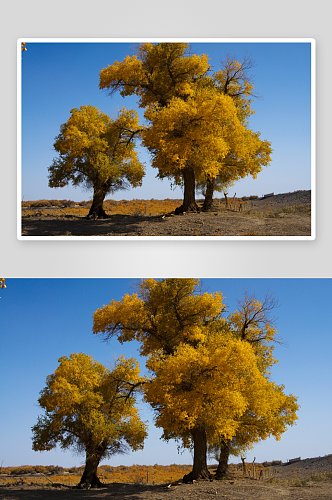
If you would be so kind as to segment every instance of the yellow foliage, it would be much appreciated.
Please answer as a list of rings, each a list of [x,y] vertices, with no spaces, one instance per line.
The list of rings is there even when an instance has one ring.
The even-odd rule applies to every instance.
[[[253,296],[245,295],[240,309],[233,313],[229,314],[228,318],[231,328],[237,337],[251,344],[254,348],[261,371],[267,371],[269,367],[278,362],[273,356],[274,345],[272,343],[277,341],[277,337],[278,333],[275,327],[271,324],[271,320],[266,316],[266,305],[274,307],[273,302],[270,304],[259,301]]]
[[[0,278],[0,288],[6,288],[5,279],[6,278]]]
[[[239,419],[239,424],[236,433],[235,440],[231,444],[231,454],[236,454],[236,448],[242,448],[251,449],[255,443],[273,436],[278,442],[281,436],[287,429],[287,427],[295,424],[298,418],[296,414],[299,408],[296,397],[291,394],[287,396],[284,392],[284,386],[275,384],[274,382],[269,381],[262,389],[258,401],[251,399],[248,400],[248,407],[245,413]]]
[[[151,355],[148,360],[147,366],[153,373],[153,377],[145,390],[145,399],[158,410],[156,416],[156,425],[164,429],[165,435],[170,434],[180,436],[185,435],[197,425],[204,426],[208,439],[213,440],[222,436],[227,439],[232,439],[241,423],[241,417],[250,405],[250,412],[255,412],[268,418],[272,403],[265,395],[269,383],[257,367],[256,357],[251,346],[247,343],[219,335],[208,339],[195,348],[186,344],[179,345],[172,357],[159,354]]]
[[[278,305],[272,296],[266,296],[263,301],[259,301],[247,292],[239,303],[240,309],[228,315],[229,327],[233,337],[239,340],[243,343],[251,346],[256,358],[257,367],[266,380],[257,394],[248,394],[248,405],[246,411],[238,419],[238,427],[234,438],[230,441],[224,436],[211,442],[215,446],[227,443],[231,454],[236,454],[246,449],[250,449],[254,444],[271,436],[278,440],[287,429],[287,426],[293,425],[298,418],[296,414],[299,408],[296,396],[284,394],[284,385],[280,386],[269,380],[269,369],[273,364],[279,362],[273,356],[274,347],[272,342],[276,342],[277,332],[269,315],[270,311]]]
[[[143,133],[143,144],[155,153],[152,162],[152,166],[159,169],[159,177],[168,176],[176,176],[189,164],[193,166],[197,178],[203,175],[215,177],[219,174],[220,164],[228,153],[245,156],[248,146],[248,141],[244,141],[246,130],[239,120],[233,100],[228,96],[221,94],[209,89],[203,89],[185,101],[179,98],[173,98],[166,107],[151,107],[146,110],[145,115],[152,125]]]
[[[93,334],[103,333],[108,339],[115,334],[120,342],[137,339],[141,344],[141,354],[146,355],[161,349],[168,353],[172,353],[178,344],[185,342],[196,346],[204,337],[204,331],[209,323],[221,315],[224,310],[222,294],[218,292],[214,294],[205,293],[201,294],[197,293],[199,288],[199,279],[165,279],[161,280],[145,279],[138,286],[138,293],[124,296],[121,301],[112,300],[110,304],[95,311],[93,318]]]
[[[119,90],[123,97],[134,94],[139,97],[139,106],[143,108],[155,103],[162,105],[167,104],[171,98],[176,96],[186,98],[193,94],[192,84],[197,78],[206,74],[209,68],[208,56],[188,55],[189,43],[161,43],[157,44],[141,43],[137,55],[126,57],[123,62],[116,61],[100,71],[100,89],[108,88],[112,92]]]
[[[208,55],[191,55],[188,43],[141,43],[135,56],[128,56],[121,62],[116,61],[100,72],[100,88],[109,90],[111,94],[120,91],[121,96],[137,95],[139,99],[139,106],[145,109],[144,115],[150,126],[143,131],[143,143],[152,153],[152,166],[158,169],[158,178],[170,177],[179,185],[186,184],[187,192],[194,203],[194,183],[188,188],[188,181],[182,176],[185,168],[193,169],[196,182],[205,184],[207,180],[215,182],[215,189],[249,175],[254,178],[271,160],[271,143],[260,139],[259,134],[247,129],[248,119],[253,112],[251,105],[254,88],[246,71],[253,65],[250,59],[246,58],[241,62],[228,57],[220,70],[215,72],[212,77],[207,75],[210,68]]]
[[[202,292],[199,279],[168,278],[164,279],[144,279],[138,283],[136,292],[95,311],[93,321],[93,332],[108,339],[115,335],[120,342],[135,340],[141,343],[141,354],[148,356],[147,367],[151,373],[151,380],[144,386],[145,398],[156,411],[155,424],[164,429],[163,438],[168,439],[181,439],[184,447],[190,447],[199,440],[214,444],[235,439],[236,447],[249,447],[254,443],[271,436],[278,439],[285,430],[296,421],[298,406],[296,397],[284,394],[284,387],[269,380],[269,367],[278,361],[273,356],[273,344],[276,340],[277,332],[268,314],[275,306],[275,300],[268,296],[261,302],[249,295],[245,295],[238,310],[224,318],[225,306],[221,292],[211,294]]]
[[[61,125],[60,132],[54,143],[54,148],[60,155],[49,168],[49,187],[64,187],[71,181],[74,186],[84,182],[88,187],[101,188],[105,195],[124,185],[125,180],[133,187],[140,186],[146,169],[139,161],[133,140],[140,132],[138,116],[135,111],[123,108],[116,119],[111,119],[97,108],[92,106],[81,106],[80,109],[75,108],[71,110],[71,115],[65,124]]]
[[[75,445],[79,450],[102,444],[103,455],[107,456],[108,448],[124,439],[133,450],[141,449],[146,435],[146,425],[140,421],[137,410],[134,406],[135,401],[134,392],[145,381],[139,374],[139,367],[137,361],[132,359],[119,358],[113,370],[109,370],[89,356],[82,353],[74,353],[68,359],[65,355],[59,359],[59,366],[52,375],[48,375],[46,387],[42,390],[38,403],[45,411],[45,416],[39,417],[38,422],[33,428],[33,450],[39,451],[52,449],[57,443],[64,448]]]

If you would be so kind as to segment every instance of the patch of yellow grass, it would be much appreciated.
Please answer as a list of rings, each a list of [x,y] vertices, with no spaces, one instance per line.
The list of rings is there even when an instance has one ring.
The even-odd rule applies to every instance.
[[[103,204],[104,209],[108,215],[113,215],[117,214],[126,215],[163,215],[173,211],[182,204],[181,200],[166,199],[164,200],[139,200],[135,199],[130,201],[124,200],[119,201],[109,200],[105,200]],[[40,212],[44,215],[62,216],[66,214],[75,216],[84,217],[88,215],[91,205],[91,201],[78,203],[68,202],[64,205],[60,205],[59,203],[53,204],[53,201],[43,200],[36,202],[22,202],[22,215],[33,215]],[[51,205],[56,208],[50,208]]]

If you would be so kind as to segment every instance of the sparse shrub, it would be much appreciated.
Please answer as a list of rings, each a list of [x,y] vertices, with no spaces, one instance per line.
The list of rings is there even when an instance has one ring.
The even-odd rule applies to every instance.
[[[327,480],[332,479],[332,472],[330,471],[326,471],[322,473],[315,473],[311,474],[310,479],[315,482],[318,482]]]
[[[296,206],[295,204],[295,207],[290,206],[282,207],[282,209],[281,209],[283,213],[291,213],[296,211],[297,204]]]
[[[66,468],[67,472],[72,473],[79,473],[77,474],[81,473],[78,471],[81,470],[77,467],[72,467],[68,469],[67,470]]]
[[[262,463],[263,468],[264,467],[268,467],[282,465],[283,463],[282,461],[278,460],[273,460],[275,461],[267,462]]]
[[[65,470],[63,467],[57,466],[48,466],[47,468],[49,473],[50,471],[53,474],[58,474],[56,475],[63,474]]]
[[[297,479],[296,479],[295,483],[294,481],[294,486],[299,487],[303,487],[308,486],[309,479],[305,478],[307,479],[301,479],[303,480]]]
[[[12,475],[28,474],[31,473],[31,467],[25,466],[21,467],[18,467],[11,470],[10,473]]]

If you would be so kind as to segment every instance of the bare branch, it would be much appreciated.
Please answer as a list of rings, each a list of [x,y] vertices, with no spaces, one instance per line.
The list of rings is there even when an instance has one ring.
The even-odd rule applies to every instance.
[[[275,328],[276,318],[270,312],[279,307],[279,304],[273,294],[266,293],[264,297],[260,302],[260,307],[257,308],[257,298],[252,294],[247,291],[243,294],[242,298],[237,301],[239,308],[239,310],[243,316],[243,322],[240,334],[242,340],[246,340],[247,332],[250,327],[262,328],[268,325]],[[264,334],[255,337],[251,342],[256,343],[262,342],[265,338]],[[284,342],[280,339],[272,341],[279,344],[284,344]]]

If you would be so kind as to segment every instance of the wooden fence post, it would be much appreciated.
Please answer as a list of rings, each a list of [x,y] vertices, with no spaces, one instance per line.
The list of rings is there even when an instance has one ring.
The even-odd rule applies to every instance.
[[[255,479],[256,478],[255,475],[255,463],[256,457],[254,457],[253,464],[253,478]]]
[[[245,478],[246,474],[246,470],[245,457],[242,457],[241,455],[242,467],[243,471],[243,475]]]

